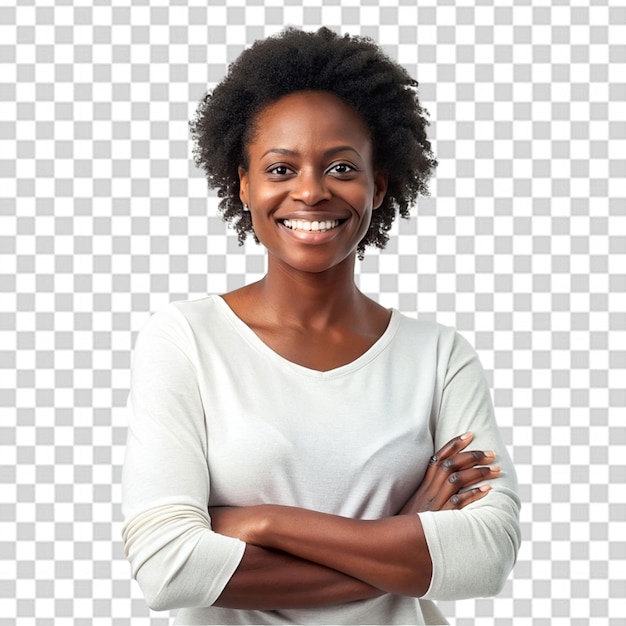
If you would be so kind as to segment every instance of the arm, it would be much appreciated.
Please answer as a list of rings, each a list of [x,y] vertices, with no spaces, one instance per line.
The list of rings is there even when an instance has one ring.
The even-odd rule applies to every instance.
[[[499,476],[498,468],[485,466],[492,460],[492,455],[476,451],[471,453],[462,451],[471,441],[472,435],[467,433],[448,442],[436,455],[420,487],[397,516],[379,520],[359,520],[292,507],[268,505],[230,509],[212,509],[215,527],[222,533],[241,538],[250,544],[276,549],[336,570],[386,592],[414,596],[424,595],[430,583],[432,564],[419,517],[415,513],[419,510],[436,510],[459,509],[484,497],[488,493],[489,487],[467,489],[478,481]]]
[[[183,316],[174,307],[151,317],[138,336],[133,355],[131,390],[128,406],[129,425],[122,480],[123,539],[125,552],[130,562],[132,575],[137,580],[150,607],[157,610],[194,606],[207,606],[214,602],[242,558],[245,546],[241,541],[213,533],[207,507],[210,492],[204,412],[193,359],[193,344]]]
[[[427,590],[430,581],[431,567],[430,557],[419,517],[404,515],[377,520],[358,520],[290,507],[276,507],[262,505],[261,517],[264,521],[254,541],[276,548],[340,571],[359,579],[386,592],[419,597]]]
[[[382,595],[381,591],[365,583],[333,569],[280,552],[264,549],[248,543],[244,556],[237,569],[215,604],[217,606],[232,608],[265,610],[299,608],[311,608],[331,605],[371,598]]]
[[[488,387],[481,365],[473,348],[460,336],[456,335],[447,366],[440,407],[433,417],[432,427],[436,447],[460,429],[473,431],[474,439],[468,449],[495,450],[495,459],[501,470],[498,480],[491,482],[492,488],[487,497],[460,511],[419,512],[433,562],[433,578],[425,598],[436,600],[452,600],[496,595],[502,588],[514,564],[520,543],[519,514],[520,506],[515,471],[497,426]]]

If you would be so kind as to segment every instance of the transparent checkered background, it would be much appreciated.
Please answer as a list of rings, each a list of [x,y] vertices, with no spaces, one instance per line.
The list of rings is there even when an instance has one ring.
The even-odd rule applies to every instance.
[[[370,252],[358,270],[362,290],[405,312],[456,326],[477,347],[491,382],[499,421],[520,475],[524,543],[515,570],[499,598],[441,604],[453,625],[624,625],[626,586],[626,305],[626,5],[617,0],[487,2],[335,0],[331,1],[217,0],[112,2],[108,0],[0,1],[0,299],[0,496],[0,625],[166,625],[170,616],[149,611],[130,576],[120,540],[120,475],[126,431],[125,405],[133,340],[150,314],[170,301],[229,290],[262,276],[264,253],[252,243],[241,249],[216,214],[217,202],[191,161],[187,122],[206,89],[214,85],[245,46],[290,24],[372,36],[419,79],[422,100],[431,113],[431,135],[440,164],[428,198],[421,201],[412,220],[400,223],[386,252]]]

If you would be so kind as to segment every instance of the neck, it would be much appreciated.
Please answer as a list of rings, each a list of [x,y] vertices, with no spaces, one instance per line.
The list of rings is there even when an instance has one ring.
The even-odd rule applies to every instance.
[[[354,318],[362,313],[367,299],[357,288],[354,281],[355,258],[352,256],[330,270],[322,272],[302,272],[283,265],[270,255],[267,275],[255,285],[259,303],[265,311],[266,316],[287,324],[320,329],[343,323]]]

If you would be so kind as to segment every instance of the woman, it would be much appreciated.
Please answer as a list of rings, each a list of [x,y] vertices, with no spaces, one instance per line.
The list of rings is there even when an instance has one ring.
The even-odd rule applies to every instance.
[[[520,539],[514,470],[497,430],[487,387],[474,350],[450,328],[407,318],[366,298],[354,284],[355,259],[369,245],[383,247],[396,212],[404,216],[436,165],[424,130],[427,124],[415,93],[416,82],[368,40],[337,36],[325,28],[313,34],[291,29],[244,52],[224,80],[200,105],[191,126],[197,164],[205,169],[210,184],[218,188],[224,217],[234,224],[242,241],[249,232],[268,249],[268,271],[262,280],[225,295],[174,304],[153,316],[138,338],[134,357],[129,438],[124,473],[124,540],[133,571],[153,609],[182,608],[176,620],[185,624],[416,624],[445,622],[432,600],[493,595],[500,590],[516,558]]]

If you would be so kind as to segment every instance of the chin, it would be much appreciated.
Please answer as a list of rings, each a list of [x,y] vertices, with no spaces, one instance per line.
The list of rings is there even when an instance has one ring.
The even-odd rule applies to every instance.
[[[308,251],[300,255],[281,256],[277,261],[283,266],[301,272],[320,274],[338,268],[346,263],[353,261],[356,255],[356,249],[344,256],[329,258],[329,256],[324,254],[316,254]]]

